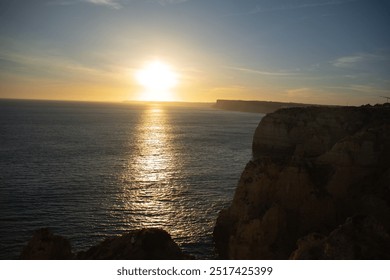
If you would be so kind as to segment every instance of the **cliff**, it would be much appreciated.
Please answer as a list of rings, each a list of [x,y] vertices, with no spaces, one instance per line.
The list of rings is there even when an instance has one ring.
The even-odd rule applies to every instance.
[[[239,181],[231,206],[220,213],[214,231],[214,239],[221,258],[236,259],[390,259],[390,105],[379,106],[343,107],[314,107],[281,109],[264,117],[257,128],[253,140],[253,158],[246,166]]]
[[[224,100],[218,99],[215,104],[214,107],[219,109],[233,111],[247,112],[256,113],[266,114],[271,113],[279,109],[284,108],[298,107],[302,107],[313,106],[308,104],[294,103],[279,102],[265,101],[254,101],[232,100]]]

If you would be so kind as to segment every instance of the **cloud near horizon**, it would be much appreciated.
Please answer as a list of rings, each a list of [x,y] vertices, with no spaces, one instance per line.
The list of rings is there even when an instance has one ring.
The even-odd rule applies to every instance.
[[[120,77],[125,75],[124,69],[121,69],[123,73],[114,70],[114,65],[108,66],[104,68],[79,62],[64,56],[58,53],[54,54],[44,54],[35,52],[27,53],[16,52],[11,50],[0,50],[0,60],[9,65],[6,72],[0,72],[0,79],[7,76],[24,77],[24,79],[38,79],[67,82],[70,81],[82,83],[110,83],[121,84],[126,83],[126,79]]]
[[[177,4],[178,4],[189,1],[191,0],[156,0],[152,1],[154,0],[149,0],[149,2],[157,2],[162,5]]]
[[[291,76],[300,75],[300,73],[294,72],[283,72],[281,71],[277,72],[263,71],[241,67],[234,67],[228,66],[225,68],[230,69],[243,72],[255,74],[267,76]]]
[[[270,1],[267,4],[266,0],[261,3],[256,5],[253,9],[246,12],[241,12],[228,14],[224,16],[234,16],[253,15],[261,13],[282,11],[295,10],[312,8],[316,8],[330,6],[335,6],[359,1],[357,0],[305,0],[307,1],[293,2],[294,3],[288,2],[285,4],[281,4]]]
[[[300,3],[291,3],[262,9],[260,5],[257,6],[257,12],[272,11],[277,11],[301,9],[312,8],[320,7],[325,6],[331,6],[340,5],[344,4],[359,1],[357,0],[335,0],[331,1],[327,0],[318,0],[314,1],[310,0],[311,1],[303,1]]]
[[[361,53],[359,54],[351,55],[338,58],[336,60],[332,61],[331,62],[332,65],[339,68],[351,68],[361,63],[380,62],[385,62],[385,61],[389,62],[389,56],[385,55],[369,53]]]
[[[111,8],[118,9],[122,8],[122,6],[119,2],[118,4],[119,1],[115,0],[84,0],[87,2],[93,4],[107,6]]]
[[[173,4],[178,4],[186,2],[191,0],[54,0],[49,2],[48,3],[48,4],[57,5],[74,5],[80,3],[86,3],[101,6],[105,6],[105,7],[118,10],[123,8],[126,3],[129,3],[137,1],[140,2],[144,2],[155,3],[163,6]]]
[[[85,1],[92,4],[101,5],[116,9],[121,9],[123,6],[125,2],[131,2],[131,0],[83,0]],[[189,1],[190,0],[139,0],[137,1],[146,2],[154,2],[164,6],[167,5],[173,4],[177,4]]]

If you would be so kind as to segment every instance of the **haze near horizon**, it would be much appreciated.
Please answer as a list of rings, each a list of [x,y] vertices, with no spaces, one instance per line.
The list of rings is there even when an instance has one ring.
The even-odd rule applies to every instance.
[[[390,96],[390,36],[387,29],[390,24],[390,2],[383,0],[247,0],[243,1],[225,0],[198,1],[194,0],[46,0],[28,1],[0,1],[0,98],[102,101],[120,101],[127,100],[212,102],[219,99],[262,100],[290,102],[347,105],[376,104],[386,101],[381,96]]]

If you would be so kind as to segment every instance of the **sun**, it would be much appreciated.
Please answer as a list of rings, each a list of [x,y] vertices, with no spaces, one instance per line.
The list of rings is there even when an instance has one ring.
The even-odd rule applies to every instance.
[[[171,89],[177,85],[177,75],[168,64],[166,64],[160,61],[154,61],[146,64],[142,69],[138,70],[135,74],[135,78],[139,84],[145,88],[145,92],[142,94],[141,99],[147,101],[172,101],[172,96]]]

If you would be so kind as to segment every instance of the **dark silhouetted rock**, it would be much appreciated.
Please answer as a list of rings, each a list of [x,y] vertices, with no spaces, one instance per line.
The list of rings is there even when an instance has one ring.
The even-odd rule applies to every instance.
[[[232,259],[288,259],[297,248],[297,241],[307,236],[312,244],[320,243],[320,236],[326,237],[349,217],[360,215],[371,217],[383,226],[383,231],[388,233],[390,229],[390,106],[377,106],[347,107],[314,107],[281,109],[264,117],[256,130],[253,141],[253,160],[248,163],[240,178],[231,206],[220,214],[214,232],[214,239],[221,258]],[[352,258],[383,258],[382,251],[378,251],[376,256],[374,251],[363,250],[361,254],[347,255]],[[322,252],[313,245],[311,250],[313,258]],[[331,256],[341,258],[343,254],[339,253]],[[313,236],[314,231],[319,234]]]
[[[170,235],[165,231],[161,229],[143,229],[141,230],[135,230],[121,236],[106,239],[106,240],[84,252],[79,253],[77,257],[79,259],[91,259],[112,260],[116,259],[118,260],[122,259],[133,260],[137,259],[141,260],[162,259],[184,259],[184,256],[177,244],[172,239]]]
[[[69,241],[61,236],[55,235],[48,230],[50,229],[44,228],[45,229],[40,229],[35,232],[34,233],[32,238],[24,248],[21,254],[20,258],[26,260],[61,260],[72,259],[73,255],[71,251],[71,246]]]
[[[154,260],[167,259],[175,260],[184,259],[190,259],[191,257],[183,254],[179,246],[175,243],[167,232],[161,229],[153,229],[148,229],[134,230],[121,236],[108,238],[99,244],[92,247],[86,251],[74,255],[71,251],[71,247],[69,241],[63,237],[52,234],[48,229],[41,229],[36,231],[31,239],[23,250],[20,259],[60,260],[70,259],[107,260],[147,260],[156,259]]]
[[[233,226],[227,210],[222,210],[219,214],[216,224],[213,231],[213,236],[215,240],[219,240],[215,244],[216,249],[220,256],[227,256],[228,252],[228,248],[226,245],[229,241],[231,231]]]

